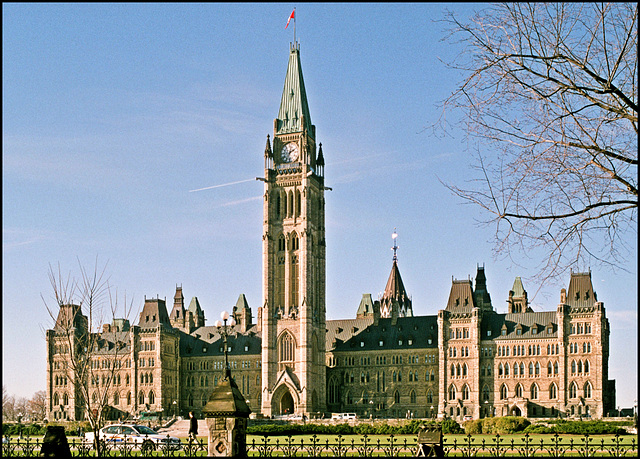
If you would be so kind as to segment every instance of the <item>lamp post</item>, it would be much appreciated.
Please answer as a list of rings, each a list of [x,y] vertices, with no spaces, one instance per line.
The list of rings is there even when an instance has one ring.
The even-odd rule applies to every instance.
[[[618,417],[621,417],[621,410],[620,406],[617,407],[618,411]]]
[[[434,408],[433,404],[430,408],[431,418],[435,418]]]
[[[178,417],[177,416],[177,400],[174,400],[172,404],[174,408],[174,418]]]
[[[634,428],[635,426],[637,430],[637,399],[635,399],[634,402]]]
[[[232,316],[229,322],[229,325],[226,324],[229,319],[229,314],[226,310],[221,313],[221,318],[223,322],[219,320],[215,321],[215,325],[223,337],[224,348],[225,364],[225,368],[224,379],[230,379],[230,368],[228,360],[228,343],[227,339],[229,334],[229,327],[233,327],[237,324]]]

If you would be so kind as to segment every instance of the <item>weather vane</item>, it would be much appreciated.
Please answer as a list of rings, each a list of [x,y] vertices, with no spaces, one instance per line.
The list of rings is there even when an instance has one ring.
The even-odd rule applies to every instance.
[[[398,247],[397,245],[397,241],[396,241],[398,236],[396,230],[396,228],[394,228],[394,233],[393,231],[392,237],[394,244],[392,248],[393,252],[394,252],[393,259],[394,262],[397,262],[397,251]]]

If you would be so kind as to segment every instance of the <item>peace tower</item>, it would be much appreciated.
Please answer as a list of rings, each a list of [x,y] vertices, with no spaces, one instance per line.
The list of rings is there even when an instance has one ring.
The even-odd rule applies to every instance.
[[[326,316],[325,299],[325,238],[324,161],[321,144],[316,149],[316,130],[311,121],[300,61],[299,42],[290,45],[289,61],[278,116],[274,121],[273,142],[268,135],[265,151],[263,246],[263,303],[260,319],[262,323],[262,414],[269,415],[294,413],[307,415],[325,411],[326,372],[325,359]]]

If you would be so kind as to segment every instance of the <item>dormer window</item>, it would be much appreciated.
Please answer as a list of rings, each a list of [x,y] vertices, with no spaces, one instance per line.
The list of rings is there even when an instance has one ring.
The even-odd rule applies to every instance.
[[[580,298],[580,293],[581,292],[577,291],[575,297],[576,300],[579,300]]]
[[[398,345],[401,346],[402,346],[403,342],[403,340],[401,339],[398,340]]]
[[[532,328],[532,334],[537,334],[537,326],[534,325]]]
[[[507,329],[506,324],[502,326],[501,330],[501,334],[502,336],[506,336],[507,334]]]
[[[585,292],[585,300],[588,300],[589,298],[589,291]]]
[[[491,330],[487,330],[487,337],[490,337],[492,333]]]
[[[360,347],[364,347],[365,345],[364,341],[361,341],[360,343]]]
[[[455,306],[459,306],[460,302],[459,298],[456,298],[455,302]]]

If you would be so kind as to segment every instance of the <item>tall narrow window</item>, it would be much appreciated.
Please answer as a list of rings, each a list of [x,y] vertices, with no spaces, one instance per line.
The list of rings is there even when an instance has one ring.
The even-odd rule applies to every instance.
[[[569,398],[576,398],[577,396],[577,386],[575,382],[573,382],[570,384],[569,391]]]
[[[584,386],[584,398],[588,398],[587,399],[592,397],[592,388],[590,382],[587,381]]]
[[[549,399],[556,399],[557,397],[557,385],[556,387],[555,383],[552,383],[549,388]]]
[[[287,366],[293,369],[294,367],[295,352],[296,346],[295,341],[293,337],[289,332],[285,331],[281,336],[279,342],[278,351],[279,369],[283,369]]]
[[[489,401],[490,393],[489,394],[489,389],[487,385],[484,385],[482,391],[482,400],[485,401]]]

